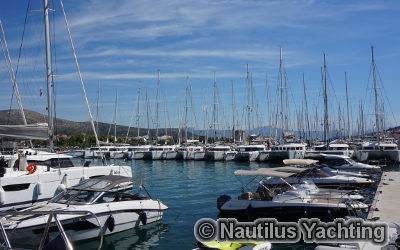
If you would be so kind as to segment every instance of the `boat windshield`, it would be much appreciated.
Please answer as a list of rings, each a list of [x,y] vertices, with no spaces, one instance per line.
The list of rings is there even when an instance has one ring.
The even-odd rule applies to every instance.
[[[346,159],[346,161],[352,165],[358,164],[357,163],[357,162],[350,158]]]
[[[50,202],[57,203],[73,205],[76,205],[91,204],[102,192],[84,190],[80,190],[68,189],[68,190],[54,197]]]
[[[335,171],[330,168],[325,167],[321,169],[320,168],[318,172],[318,176],[323,177],[330,177],[335,176],[335,174],[329,171],[332,171],[330,170]]]

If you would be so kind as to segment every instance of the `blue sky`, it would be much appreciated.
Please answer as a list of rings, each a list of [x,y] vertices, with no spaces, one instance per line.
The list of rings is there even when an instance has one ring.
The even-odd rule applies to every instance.
[[[188,76],[192,85],[194,107],[199,128],[203,125],[202,105],[211,108],[212,98],[213,75],[216,71],[220,98],[221,124],[231,120],[231,82],[233,81],[239,119],[242,119],[246,88],[246,64],[249,64],[253,77],[254,90],[264,125],[268,123],[265,93],[265,79],[267,74],[273,103],[275,103],[279,58],[279,46],[283,47],[286,70],[288,78],[290,108],[293,116],[295,108],[300,107],[303,98],[301,76],[305,74],[310,109],[320,108],[322,104],[320,71],[323,61],[322,53],[326,52],[330,79],[330,108],[336,117],[339,102],[345,108],[344,71],[347,71],[353,122],[356,118],[360,100],[371,109],[369,94],[370,46],[374,44],[377,62],[387,98],[395,116],[399,120],[399,84],[400,34],[399,1],[317,1],[307,0],[263,1],[259,0],[205,1],[138,1],[128,0],[112,1],[100,0],[86,1],[71,0],[64,3],[71,27],[83,76],[91,104],[95,102],[97,86],[101,85],[100,120],[107,122],[112,121],[115,90],[119,92],[118,123],[129,124],[137,90],[147,91],[152,102],[155,98],[158,69],[161,73],[161,87],[166,96],[171,126],[178,126],[178,111],[183,104]],[[31,10],[28,14],[24,42],[17,76],[25,108],[45,113],[46,99],[39,96],[40,88],[45,93],[43,47],[41,12],[31,11],[41,8],[42,1],[31,0]],[[88,119],[58,1],[54,1],[54,16],[52,20],[56,62],[54,66],[56,76],[57,116],[71,120],[84,121]],[[0,4],[0,17],[3,23],[14,66],[16,67],[28,1],[3,0]],[[3,58],[0,67],[0,105],[4,110],[10,106],[11,86]],[[395,124],[388,104],[386,103],[387,125]],[[372,111],[366,112],[368,120],[373,120]]]

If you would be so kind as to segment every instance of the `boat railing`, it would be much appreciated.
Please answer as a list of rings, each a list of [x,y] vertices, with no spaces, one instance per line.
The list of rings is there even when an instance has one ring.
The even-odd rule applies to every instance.
[[[81,215],[93,217],[96,221],[98,225],[99,229],[99,244],[98,249],[100,250],[102,246],[103,242],[103,231],[100,220],[98,218],[93,212],[85,210],[65,211],[67,210],[54,210],[50,211],[0,211],[0,230],[3,237],[4,241],[2,248],[11,249],[17,249],[12,247],[9,239],[7,233],[7,231],[4,227],[3,220],[6,216],[23,215],[48,215],[47,221],[44,227],[44,232],[40,241],[40,243],[37,249],[40,250],[46,248],[46,240],[48,236],[50,229],[51,224],[55,223],[64,241],[66,249],[70,250],[74,249],[66,233],[58,216],[61,215]]]

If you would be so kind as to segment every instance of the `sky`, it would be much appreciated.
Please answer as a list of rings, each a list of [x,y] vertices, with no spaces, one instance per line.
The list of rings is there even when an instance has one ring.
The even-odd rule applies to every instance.
[[[121,0],[117,1],[97,0],[69,0],[64,3],[86,89],[94,114],[96,114],[97,89],[100,93],[99,107],[99,121],[113,122],[115,97],[118,91],[117,123],[128,125],[136,111],[137,92],[140,87],[141,97],[140,111],[142,128],[147,126],[144,100],[146,91],[150,104],[150,112],[154,117],[157,88],[157,72],[160,71],[160,112],[160,119],[168,118],[168,126],[176,127],[182,124],[186,87],[189,81],[192,86],[192,105],[186,105],[191,117],[188,125],[199,127],[209,127],[213,104],[213,85],[215,72],[219,95],[218,106],[219,118],[218,125],[232,126],[232,84],[238,126],[244,127],[246,96],[246,64],[251,72],[258,117],[259,125],[271,124],[270,114],[277,104],[277,86],[279,67],[279,52],[282,47],[288,87],[289,117],[294,124],[296,111],[304,104],[302,76],[305,75],[306,93],[310,111],[315,109],[322,118],[321,71],[323,64],[323,53],[326,54],[329,79],[328,102],[332,121],[338,119],[338,106],[344,112],[346,107],[344,73],[347,72],[351,123],[355,127],[361,102],[365,107],[365,114],[369,124],[374,121],[370,73],[371,59],[371,44],[375,49],[375,58],[381,81],[377,83],[385,108],[386,126],[392,126],[400,124],[399,74],[400,45],[400,1],[290,0],[285,1],[239,0],[206,0],[202,1],[184,0]],[[43,1],[29,0],[3,0],[0,4],[0,18],[3,24],[14,69],[18,68],[17,79],[25,109],[46,113],[46,85],[44,75],[44,44],[41,6]],[[78,121],[88,121],[88,117],[60,6],[59,0],[52,2],[51,24],[57,117]],[[17,106],[12,98],[12,87],[4,59],[0,58],[0,110]],[[269,86],[270,100],[266,98],[266,81]],[[164,127],[164,121],[160,121],[160,126]]]

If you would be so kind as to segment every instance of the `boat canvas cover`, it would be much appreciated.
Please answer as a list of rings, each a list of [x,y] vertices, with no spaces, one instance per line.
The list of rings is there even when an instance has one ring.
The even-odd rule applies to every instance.
[[[36,123],[38,124],[20,125],[0,125],[0,136],[5,137],[9,137],[21,139],[30,139],[47,140],[48,138],[48,127],[47,123]]]
[[[318,163],[318,160],[310,159],[287,159],[283,160],[283,162],[285,165],[312,165]]]
[[[238,170],[234,172],[235,175],[240,176],[250,175],[251,176],[268,176],[280,178],[285,178],[290,176],[294,174],[292,173],[277,171],[271,168],[260,168],[256,170]]]

